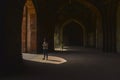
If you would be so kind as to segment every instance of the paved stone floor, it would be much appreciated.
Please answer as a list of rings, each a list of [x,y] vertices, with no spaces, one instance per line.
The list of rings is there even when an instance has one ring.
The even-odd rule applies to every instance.
[[[98,50],[92,49],[81,48],[77,49],[78,48],[73,49],[69,48],[65,48],[69,51],[63,51],[61,52],[57,51],[52,53],[49,53],[49,59],[47,60],[42,60],[43,55],[39,53],[40,54],[35,54],[23,53],[23,56],[25,68],[24,71],[21,72],[23,73],[11,75],[4,77],[1,79],[0,80],[120,80],[120,55],[116,53],[104,53]]]

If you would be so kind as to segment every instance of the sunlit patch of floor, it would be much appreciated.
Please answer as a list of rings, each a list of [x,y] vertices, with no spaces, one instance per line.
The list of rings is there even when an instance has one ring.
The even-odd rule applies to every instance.
[[[77,46],[65,46],[63,47],[55,48],[55,51],[79,51],[83,50],[83,47]]]
[[[41,54],[34,54],[26,53],[21,54],[23,55],[23,59],[26,60],[38,62],[44,63],[57,64],[61,64],[66,62],[68,61],[63,58],[55,56],[50,56],[49,55],[48,60],[43,60],[43,55]]]
[[[68,49],[60,48],[55,48],[55,51],[68,51]]]

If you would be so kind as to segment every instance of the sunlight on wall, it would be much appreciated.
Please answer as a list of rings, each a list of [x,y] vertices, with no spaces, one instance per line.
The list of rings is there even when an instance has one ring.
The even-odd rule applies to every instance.
[[[50,56],[49,55],[48,60],[43,60],[42,57],[43,59],[43,55],[41,54],[34,54],[26,53],[21,54],[23,55],[23,59],[26,60],[38,62],[43,63],[56,64],[61,64],[66,62],[68,61],[63,58],[55,56]]]

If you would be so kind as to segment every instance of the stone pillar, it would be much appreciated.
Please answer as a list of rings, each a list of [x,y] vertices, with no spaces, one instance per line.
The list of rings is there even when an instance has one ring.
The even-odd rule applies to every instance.
[[[37,31],[36,24],[36,14],[32,14],[31,17],[31,44],[30,42],[31,46],[31,51],[32,53],[36,53],[36,47],[37,49],[36,44],[37,46],[36,40],[37,34],[36,36]]]
[[[120,0],[119,3],[117,6],[118,6],[117,9],[117,17],[116,15],[117,19],[115,20],[117,20],[117,24],[116,35],[116,40],[117,38],[116,42],[117,52],[119,52],[120,54]]]
[[[105,7],[103,13],[103,51],[108,52],[116,52],[116,44],[115,46],[116,42],[116,33],[115,20],[115,15],[113,10],[111,6],[112,5],[108,5],[106,6]]]
[[[4,66],[4,69],[8,72],[12,70],[13,71],[21,67],[22,62],[21,45],[21,33],[22,19],[23,9],[25,1],[23,0],[13,0],[7,1],[9,0],[4,0],[5,3],[0,2],[5,5],[1,8],[5,9],[1,12],[5,13],[2,15],[3,19],[2,28],[4,28],[3,31],[4,38],[3,36],[4,44],[4,48],[3,46],[4,50],[3,48],[4,52],[4,56],[1,57],[3,57],[2,66]]]
[[[88,30],[86,30],[85,40],[86,38],[85,42],[85,46],[86,48],[89,47],[89,37],[88,33],[89,35]]]
[[[4,71],[4,69],[3,69],[5,65],[6,61],[5,63],[6,58],[5,51],[6,51],[5,48],[5,35],[4,37],[5,31],[4,33],[5,29],[5,24],[4,20],[5,14],[4,15],[5,11],[5,6],[4,8],[6,1],[5,0],[4,1],[0,3],[0,10],[1,8],[0,17],[0,45],[1,43],[0,48],[0,66],[1,64],[0,68],[1,66],[0,70],[1,72],[0,73],[3,73]]]
[[[27,52],[27,9],[25,5],[24,9],[22,22],[22,52],[25,53]]]

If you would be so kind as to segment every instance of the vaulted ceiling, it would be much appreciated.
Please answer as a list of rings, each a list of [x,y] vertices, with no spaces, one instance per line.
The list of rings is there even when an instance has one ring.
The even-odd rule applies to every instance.
[[[77,19],[84,24],[85,24],[86,27],[89,26],[93,27],[96,26],[96,21],[98,17],[100,17],[102,10],[105,10],[103,9],[107,7],[106,6],[113,4],[118,1],[120,0],[32,0],[34,4],[35,10],[36,8],[38,18],[44,22],[45,22],[46,25],[47,20],[50,21],[54,21],[54,23],[60,22],[61,21],[65,21],[67,19],[73,18]],[[29,6],[32,5],[31,0],[28,0],[28,4]],[[33,8],[33,7],[34,6],[30,7]],[[90,29],[89,27],[88,29]]]

